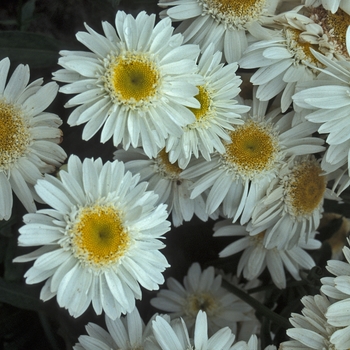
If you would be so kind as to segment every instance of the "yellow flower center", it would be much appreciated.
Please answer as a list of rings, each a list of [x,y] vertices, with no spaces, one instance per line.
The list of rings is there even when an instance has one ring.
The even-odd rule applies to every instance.
[[[0,101],[0,170],[7,170],[21,157],[25,154],[32,140],[32,139],[28,124],[21,115],[20,110],[11,104],[7,103],[4,101]]]
[[[102,267],[106,267],[117,262],[126,252],[130,242],[130,239],[127,231],[123,226],[119,211],[115,208],[111,206],[101,206],[97,205],[95,206],[82,208],[78,215],[77,220],[70,231],[71,239],[71,247],[75,255],[82,263],[98,269]]]
[[[332,43],[334,44],[336,50],[340,53],[348,57],[349,56],[347,51],[346,44],[346,33],[347,29],[350,24],[350,15],[345,12],[339,8],[336,13],[332,14],[331,12],[326,10],[321,6],[315,8],[309,8],[310,12],[311,10],[310,18],[314,20],[314,22],[322,26],[324,32]]]
[[[155,62],[154,62],[144,55],[135,53],[125,53],[127,54],[115,57],[110,63],[107,69],[105,78],[106,82],[105,88],[109,92],[112,99],[115,103],[124,105],[131,109],[134,108],[141,107],[151,102],[154,97],[156,96],[160,82],[160,74]]]
[[[322,170],[319,164],[315,161],[306,160],[294,167],[291,174],[286,181],[285,185],[286,191],[286,195],[285,202],[287,203],[287,207],[291,214],[298,217],[309,216],[322,204],[326,187],[326,177],[321,175]]]
[[[204,292],[200,293],[195,293],[188,296],[185,302],[184,311],[187,315],[192,317],[195,318],[199,310],[205,311],[208,315],[209,316],[213,315],[218,308],[219,306],[218,301],[215,299],[213,295],[208,292]]]
[[[210,96],[207,90],[204,86],[199,86],[197,87],[199,91],[199,93],[194,97],[199,101],[200,105],[200,108],[196,109],[197,108],[189,108],[193,113],[195,116],[197,121],[199,121],[207,116],[209,111],[210,111],[212,101]]]
[[[268,125],[260,124],[253,121],[249,121],[230,132],[231,143],[225,145],[226,152],[223,155],[224,162],[228,165],[243,178],[247,178],[251,180],[260,174],[263,174],[270,171],[274,168],[280,147],[279,148],[278,138],[275,131]]]
[[[203,5],[204,14],[207,13],[213,17],[219,22],[222,22],[226,25],[230,27],[234,27],[237,29],[244,29],[244,25],[247,23],[258,20],[264,10],[266,0],[203,0],[199,2]]]
[[[165,149],[162,149],[158,154],[156,159],[158,167],[158,171],[160,175],[166,178],[173,180],[181,181],[179,177],[180,173],[184,170],[179,167],[177,162],[173,163],[170,163],[168,155],[168,153],[166,153]]]

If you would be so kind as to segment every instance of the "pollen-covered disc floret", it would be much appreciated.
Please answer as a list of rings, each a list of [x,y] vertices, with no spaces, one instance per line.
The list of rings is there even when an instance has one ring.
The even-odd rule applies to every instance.
[[[153,191],[160,196],[157,201],[158,205],[162,203],[167,204],[168,214],[171,215],[173,226],[180,226],[185,221],[190,221],[194,214],[203,221],[208,221],[208,215],[205,210],[205,196],[203,195],[195,199],[190,198],[191,191],[189,188],[197,178],[186,177],[181,174],[183,170],[178,166],[177,162],[171,164],[169,160],[169,155],[164,149],[160,150],[156,157],[149,159],[141,149],[135,149],[131,148],[127,151],[123,150],[117,150],[114,154],[114,158],[124,161],[126,169],[135,174],[140,174],[140,180],[149,182],[148,189]]]
[[[170,134],[179,137],[182,133],[182,127],[194,121],[194,117],[188,108],[199,108],[199,103],[194,96],[198,93],[197,85],[203,82],[202,78],[196,74],[196,60],[200,49],[195,45],[182,45],[184,37],[180,34],[174,35],[170,19],[164,19],[155,25],[155,15],[148,16],[145,12],[140,12],[135,18],[119,10],[116,15],[116,29],[106,22],[102,23],[104,35],[100,35],[86,25],[87,32],[78,32],[76,36],[79,41],[93,52],[69,51],[62,51],[59,63],[63,68],[53,74],[56,80],[68,83],[59,90],[65,94],[78,94],[67,102],[67,107],[79,106],[70,114],[68,121],[71,126],[86,123],[83,133],[83,139],[88,140],[101,129],[101,143],[112,138],[115,146],[122,142],[123,148],[142,146],[149,157],[155,156],[160,149],[165,146],[165,140]]]
[[[57,84],[52,82],[42,86],[42,79],[37,80],[28,85],[30,75],[28,66],[19,65],[14,72],[6,85],[7,78],[10,66],[10,60],[6,58],[0,61],[0,110],[0,219],[8,220],[11,216],[13,200],[12,190],[23,204],[27,211],[32,212],[36,210],[34,199],[38,199],[33,187],[37,180],[41,178],[43,173],[51,172],[64,161],[66,155],[62,148],[57,145],[61,140],[62,132],[58,128],[62,122],[58,116],[44,111],[56,96],[58,88]]]
[[[177,30],[185,35],[185,41],[199,44],[204,51],[211,43],[215,43],[215,49],[223,52],[226,60],[229,63],[237,62],[248,44],[247,31],[256,39],[266,38],[270,36],[269,30],[263,27],[265,20],[275,12],[278,2],[277,0],[250,0],[246,1],[234,0],[181,0],[173,1],[169,4],[169,0],[161,0],[159,4],[162,7],[174,6],[161,12],[162,17],[168,16],[174,21],[184,21]]]
[[[331,193],[326,187],[327,183],[327,177],[323,175],[319,162],[312,156],[300,156],[298,157],[292,157],[280,170],[277,178],[272,181],[267,193],[257,204],[252,216],[252,220],[249,227],[252,235],[259,234],[262,230],[266,230],[264,242],[265,246],[269,248],[276,247],[280,249],[288,247],[290,248],[297,244],[302,235],[306,234],[306,240],[308,239],[308,235],[318,227],[323,209],[323,202],[324,198],[334,198]]]
[[[165,245],[158,240],[169,228],[165,204],[156,205],[157,195],[146,190],[147,183],[139,183],[139,175],[132,176],[130,172],[124,172],[124,163],[116,161],[103,164],[101,160],[85,159],[83,163],[75,156],[71,156],[68,161],[67,171],[60,170],[60,180],[48,175],[43,180],[39,180],[35,188],[38,194],[53,209],[46,209],[24,216],[25,225],[20,229],[19,244],[23,246],[43,246],[34,252],[16,258],[14,262],[23,262],[35,260],[33,267],[29,269],[25,275],[27,283],[32,284],[47,280],[39,296],[45,301],[57,295],[58,304],[67,309],[72,316],[77,317],[83,313],[91,303],[97,315],[104,311],[109,317],[114,319],[124,313],[131,312],[135,306],[135,299],[141,299],[140,285],[149,290],[157,289],[164,280],[162,273],[168,265],[166,259],[159,251]]]

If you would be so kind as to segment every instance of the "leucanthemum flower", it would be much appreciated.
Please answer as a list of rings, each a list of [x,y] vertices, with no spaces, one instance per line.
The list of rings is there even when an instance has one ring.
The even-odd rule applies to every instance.
[[[44,111],[56,97],[58,88],[57,83],[51,82],[42,87],[43,79],[38,79],[28,85],[30,77],[29,67],[25,65],[20,65],[16,68],[6,84],[11,61],[7,58],[0,60],[0,188],[0,220],[8,220],[11,216],[13,201],[12,190],[28,212],[33,212],[37,209],[33,199],[40,200],[33,189],[36,181],[42,177],[43,173],[52,172],[65,160],[66,154],[58,144],[61,140],[62,132],[58,128],[62,122],[58,116]]]
[[[107,316],[104,317],[108,332],[98,325],[90,323],[86,326],[87,335],[82,335],[78,338],[79,342],[72,348],[75,350],[97,350],[95,349],[106,350],[114,349],[123,350],[131,350],[144,349],[149,340],[148,338],[151,334],[150,326],[145,327],[145,325],[139,314],[139,313],[136,307],[131,313],[129,313],[124,317],[112,320]]]
[[[180,138],[170,135],[166,143],[166,149],[169,154],[169,159],[171,163],[177,162],[180,167],[184,169],[188,164],[193,153],[197,159],[200,153],[206,160],[210,160],[210,155],[215,151],[222,153],[225,151],[223,141],[230,141],[228,132],[234,129],[234,126],[244,124],[239,115],[248,111],[250,107],[237,104],[237,100],[234,99],[240,91],[239,87],[241,80],[236,74],[238,64],[234,63],[223,66],[221,60],[222,52],[214,52],[214,46],[210,45],[204,52],[198,63],[199,73],[204,79],[204,84],[198,86],[199,93],[196,97],[200,103],[200,109],[190,108],[196,118],[195,122],[187,125],[183,129],[183,134]]]
[[[72,316],[77,317],[85,311],[91,302],[96,313],[101,314],[103,310],[109,318],[114,319],[124,313],[133,311],[135,304],[135,298],[141,299],[141,290],[139,284],[150,291],[156,289],[165,281],[162,273],[169,264],[159,250],[165,246],[159,240],[169,229],[169,223],[166,219],[168,215],[164,205],[154,206],[158,196],[150,191],[146,191],[147,183],[138,183],[139,175],[132,176],[130,172],[125,173],[123,163],[116,161],[103,164],[100,158],[96,160],[85,159],[83,163],[75,156],[71,156],[68,161],[67,171],[60,170],[60,180],[52,176],[46,176],[44,180],[39,180],[35,188],[38,194],[52,209],[44,209],[24,216],[25,225],[20,228],[19,246],[43,246],[33,252],[16,258],[14,262],[25,262],[35,260],[34,265],[25,273],[26,283],[31,284],[47,280],[41,291],[40,298],[45,301],[57,295],[57,301],[60,306],[66,308]]]
[[[259,101],[255,98],[254,89],[252,107],[249,114],[241,116],[246,123],[235,128],[230,134],[230,142],[225,142],[225,152],[221,154],[214,154],[209,162],[202,159],[194,160],[192,164],[183,171],[182,176],[187,177],[201,176],[194,184],[191,198],[195,198],[205,191],[209,190],[206,205],[206,211],[210,214],[217,210],[221,204],[224,217],[233,218],[234,223],[241,215],[240,222],[243,224],[249,221],[256,202],[264,196],[265,192],[271,181],[276,177],[280,167],[287,155],[311,153],[325,150],[321,145],[323,141],[317,138],[309,137],[315,128],[313,124],[308,122],[291,127],[293,112],[282,116],[279,108],[267,112],[268,102]]]
[[[219,237],[230,236],[237,237],[244,236],[231,243],[219,253],[219,257],[227,257],[243,251],[238,264],[237,271],[238,276],[242,275],[248,280],[252,280],[259,277],[266,267],[267,267],[273,282],[277,287],[281,289],[286,287],[286,278],[284,270],[286,268],[296,281],[301,279],[299,273],[300,269],[310,269],[316,264],[305,250],[317,249],[322,245],[319,241],[314,239],[315,232],[311,233],[307,243],[301,240],[290,249],[286,249],[266,248],[264,242],[266,233],[263,231],[259,234],[251,236],[246,226],[232,224],[228,219],[215,224],[214,229],[214,237]],[[288,230],[284,233],[288,234]]]
[[[78,32],[76,38],[93,52],[62,51],[59,64],[64,68],[54,73],[54,78],[59,81],[69,83],[59,89],[61,93],[78,94],[67,102],[67,107],[79,106],[71,114],[67,122],[72,126],[87,123],[83,132],[83,139],[88,140],[102,127],[101,142],[105,142],[112,138],[115,146],[122,142],[124,148],[142,146],[148,156],[155,156],[159,148],[165,147],[165,140],[169,134],[181,136],[183,126],[195,121],[194,114],[186,107],[199,108],[199,101],[194,97],[198,92],[196,86],[202,83],[201,77],[195,74],[197,67],[195,61],[199,53],[199,48],[195,45],[182,45],[183,39],[181,34],[173,35],[170,19],[164,19],[155,26],[155,15],[148,16],[145,12],[140,12],[135,18],[118,10],[115,21],[116,30],[107,22],[102,23],[104,37],[85,25],[88,32]]]
[[[229,327],[224,327],[220,329],[213,335],[209,339],[208,334],[208,323],[206,311],[201,310],[197,313],[193,333],[193,339],[190,335],[186,325],[182,318],[173,320],[169,323],[166,319],[160,316],[156,317],[152,324],[153,333],[161,350],[223,350],[230,350],[234,349],[232,345],[236,336],[232,332]]]
[[[325,314],[328,308],[331,304],[325,295],[316,295],[314,296],[305,296],[300,300],[304,306],[302,311],[302,315],[294,313],[292,313],[292,317],[289,320],[294,327],[287,330],[287,335],[294,340],[292,340],[281,343],[279,349],[282,350],[296,350],[313,349],[318,350],[323,349],[336,350],[347,349],[350,347],[343,344],[339,347],[334,345],[330,340],[336,328],[331,326],[327,321]]]
[[[202,271],[199,263],[193,263],[190,267],[187,274],[184,278],[182,286],[178,281],[171,277],[167,279],[166,284],[169,289],[161,289],[158,293],[156,298],[151,299],[151,304],[155,307],[166,312],[170,313],[171,318],[181,317],[184,321],[189,329],[192,330],[194,326],[197,314],[200,310],[205,311],[208,318],[208,322],[209,334],[212,334],[221,328],[227,326],[235,333],[236,331],[237,322],[247,319],[243,312],[250,310],[249,306],[234,295],[221,287],[222,275],[215,276],[215,271],[213,267],[209,267]]]
[[[172,219],[173,226],[178,226],[182,225],[183,221],[190,221],[194,214],[203,221],[208,221],[208,215],[205,210],[205,198],[203,194],[194,199],[190,198],[191,190],[188,188],[193,184],[195,179],[181,176],[182,169],[176,163],[172,164],[169,160],[169,156],[164,149],[160,150],[156,157],[149,159],[141,149],[135,149],[131,148],[127,151],[123,150],[117,150],[114,154],[114,159],[122,160],[125,164],[125,168],[133,173],[140,175],[140,181],[148,181],[148,190],[153,190],[158,196],[157,204],[163,203],[167,205],[167,210]],[[218,216],[215,214],[210,216],[215,219]]]
[[[215,43],[215,49],[224,53],[225,58],[228,63],[237,62],[248,45],[248,33],[256,40],[270,37],[270,33],[268,29],[264,28],[263,24],[269,17],[273,15],[280,0],[252,0],[248,1],[232,0],[228,1],[220,0],[160,0],[159,7],[168,8],[159,14],[163,17],[168,16],[174,21],[183,21],[176,30],[183,33],[187,42],[199,44],[202,50],[206,49],[211,43]]]
[[[265,196],[259,200],[254,209],[249,227],[250,235],[256,235],[266,230],[264,243],[266,247],[289,248],[298,243],[300,236],[306,233],[306,241],[310,233],[316,230],[319,225],[323,210],[323,204],[324,198],[336,200],[337,198],[333,192],[327,188],[327,178],[323,173],[320,165],[314,156],[308,155],[290,158],[281,169],[277,178],[272,181]]]
[[[302,0],[304,1],[306,6],[310,6],[317,7],[321,5],[327,10],[331,11],[333,14],[337,12],[338,8],[342,9],[344,11],[349,14],[350,14],[350,4],[348,0]]]
[[[322,38],[322,28],[314,23],[310,18],[297,13],[297,11],[293,10],[275,17],[275,21],[279,24],[280,29],[276,29],[274,37],[270,39],[259,41],[250,45],[239,62],[240,67],[249,69],[258,68],[251,78],[251,82],[258,87],[256,95],[261,100],[268,101],[282,92],[281,99],[281,105],[282,113],[286,111],[292,102],[292,97],[298,84],[303,81],[311,81],[316,78],[319,71],[313,67],[321,67],[322,65],[314,56],[310,50],[313,47],[317,49]]]

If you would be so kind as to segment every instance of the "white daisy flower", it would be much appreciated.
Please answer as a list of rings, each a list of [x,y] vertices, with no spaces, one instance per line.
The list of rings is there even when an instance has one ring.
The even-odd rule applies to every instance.
[[[319,163],[314,156],[307,155],[305,156],[292,157],[283,166],[280,171],[277,178],[272,181],[265,196],[257,203],[252,214],[252,219],[249,225],[250,235],[256,235],[265,230],[265,236],[264,243],[266,247],[271,248],[276,247],[279,249],[293,246],[298,243],[300,237],[305,233],[307,240],[311,232],[315,231],[319,225],[323,210],[323,204],[324,198],[331,199],[337,199],[331,190],[327,189],[327,178],[323,173]]]
[[[246,226],[234,225],[228,220],[217,223],[214,227],[214,237],[233,236],[235,237],[244,236],[231,243],[219,253],[219,257],[224,258],[235,254],[243,250],[237,268],[237,276],[241,275],[248,280],[252,280],[260,276],[263,271],[267,267],[273,282],[277,287],[281,289],[286,287],[286,277],[284,271],[285,267],[295,280],[301,280],[299,273],[300,269],[310,269],[316,264],[305,250],[317,249],[322,245],[319,241],[314,239],[315,232],[311,234],[307,243],[300,241],[290,249],[265,248],[264,242],[266,233],[263,230],[259,235],[251,236]]]
[[[67,171],[60,171],[60,180],[52,176],[46,176],[44,180],[39,180],[35,188],[38,194],[52,209],[44,209],[24,216],[25,225],[20,228],[19,246],[43,246],[33,252],[16,258],[14,262],[25,262],[35,260],[34,265],[25,274],[27,284],[32,284],[47,280],[41,291],[40,298],[45,301],[57,295],[58,304],[67,309],[72,316],[77,317],[85,311],[91,302],[96,313],[101,314],[103,310],[109,318],[114,319],[124,313],[133,311],[135,304],[135,298],[141,299],[141,290],[139,284],[149,290],[155,290],[164,282],[163,271],[169,265],[159,250],[165,246],[159,239],[169,228],[169,223],[166,219],[168,215],[164,205],[154,206],[158,196],[146,189],[147,183],[138,184],[139,176],[132,176],[130,172],[124,173],[124,163],[116,162],[103,164],[100,158],[96,160],[85,159],[83,163],[75,156],[71,156],[68,161]]]
[[[170,134],[166,144],[166,149],[169,154],[169,159],[171,163],[177,162],[180,167],[184,169],[188,164],[193,153],[197,159],[200,153],[206,160],[210,160],[210,154],[216,151],[222,154],[225,149],[222,141],[230,141],[228,131],[234,129],[234,126],[243,124],[240,114],[248,111],[250,107],[242,105],[238,105],[234,99],[240,91],[241,78],[236,75],[236,71],[238,67],[237,62],[223,66],[221,62],[222,52],[214,52],[214,46],[210,45],[204,52],[198,63],[199,69],[199,74],[203,76],[205,84],[198,86],[199,93],[196,97],[202,106],[198,109],[190,108],[196,118],[195,122],[188,125],[183,128],[184,134],[179,138]]]
[[[186,107],[199,108],[199,102],[194,96],[198,94],[196,86],[202,84],[202,78],[194,73],[197,69],[195,61],[199,53],[199,48],[195,45],[182,45],[183,39],[182,34],[172,35],[171,19],[164,19],[155,26],[155,15],[148,16],[145,12],[140,12],[135,18],[118,10],[115,21],[116,30],[107,22],[102,23],[104,37],[85,25],[88,32],[78,32],[76,38],[93,52],[62,51],[59,64],[64,68],[54,73],[54,78],[59,81],[68,83],[59,90],[65,94],[78,94],[67,102],[67,107],[79,106],[70,115],[68,123],[73,126],[88,122],[84,128],[83,139],[88,140],[102,127],[101,142],[105,142],[112,137],[115,146],[122,142],[126,150],[131,144],[134,148],[142,145],[148,157],[155,156],[159,148],[165,147],[165,140],[169,134],[180,136],[182,132],[182,127],[195,121],[194,114]]]
[[[172,219],[172,222],[175,227],[182,225],[183,221],[190,221],[194,214],[203,221],[208,221],[208,215],[205,210],[205,199],[204,195],[198,197],[194,199],[190,198],[191,190],[188,188],[193,184],[195,179],[181,176],[182,169],[175,163],[170,163],[168,155],[163,148],[155,158],[149,159],[141,149],[135,149],[131,148],[127,151],[123,150],[117,150],[114,154],[114,159],[122,160],[125,164],[125,168],[133,173],[140,175],[140,181],[148,181],[148,190],[152,190],[159,196],[156,204],[163,203],[167,205],[167,210]],[[216,215],[212,215],[213,219],[218,217]]]
[[[208,317],[209,333],[213,334],[221,328],[228,326],[235,334],[238,321],[245,320],[244,312],[250,310],[249,306],[234,295],[221,287],[222,275],[215,276],[215,271],[213,267],[209,267],[202,271],[199,263],[193,263],[183,281],[183,286],[176,280],[172,277],[168,278],[166,282],[168,289],[161,289],[158,293],[156,298],[151,299],[151,304],[158,309],[171,313],[171,318],[182,317],[188,328],[192,331],[197,314],[200,310],[205,311]]]
[[[268,101],[282,92],[281,99],[281,105],[282,113],[286,111],[292,102],[292,97],[298,84],[303,81],[312,81],[318,75],[318,70],[313,67],[322,66],[310,51],[310,47],[317,47],[322,38],[322,28],[314,23],[310,18],[297,13],[297,11],[293,10],[275,17],[275,20],[282,29],[276,30],[273,38],[256,42],[249,46],[239,62],[240,67],[248,69],[259,68],[251,77],[251,82],[258,87],[256,95],[261,100]]]
[[[192,349],[199,350],[233,350],[232,345],[235,337],[230,328],[226,327],[220,329],[213,335],[209,339],[208,334],[208,321],[206,312],[200,310],[196,316],[195,324],[193,334],[193,340],[189,335],[185,322],[181,318],[175,320],[170,323],[158,315],[152,323],[153,332],[161,350],[188,350]]]
[[[326,277],[321,279],[322,284],[321,291],[334,300],[336,301],[329,306],[325,315],[329,324],[337,329],[331,336],[330,341],[335,345],[337,349],[350,349],[350,323],[349,318],[350,296],[350,284],[349,280],[350,272],[350,249],[346,245],[343,249],[343,253],[346,260],[347,261],[329,260],[327,264],[327,270],[336,277]],[[350,243],[349,238],[347,243]]]
[[[230,350],[259,350],[261,349],[259,340],[255,334],[254,334],[252,335],[251,335],[248,341],[249,342],[241,341],[237,342]],[[277,350],[276,346],[270,345],[266,347],[265,346],[264,350]]]
[[[113,320],[106,315],[105,320],[108,332],[98,325],[90,323],[86,326],[87,335],[82,335],[78,338],[79,342],[72,348],[75,350],[97,350],[95,349],[106,350],[114,349],[123,350],[130,350],[143,349],[145,345],[148,341],[147,337],[151,334],[149,329],[144,324],[143,320],[142,320],[136,307],[135,309],[124,317]]]
[[[350,14],[350,4],[348,0],[302,0],[304,1],[306,6],[310,6],[317,7],[321,5],[332,13],[336,13],[338,9],[339,8],[346,12],[346,13]]]
[[[247,1],[233,0],[229,1],[217,0],[160,0],[159,6],[164,8],[171,7],[161,12],[160,17],[168,16],[174,21],[183,21],[177,29],[184,34],[186,42],[191,42],[199,45],[204,51],[211,43],[215,43],[215,49],[224,53],[225,58],[228,63],[237,62],[248,45],[248,34],[250,34],[255,40],[270,37],[270,31],[263,27],[263,23],[274,13],[280,0],[259,0]]]
[[[58,85],[52,81],[42,87],[43,79],[38,79],[29,84],[30,74],[28,65],[20,65],[16,68],[6,84],[11,61],[7,58],[0,60],[0,188],[0,220],[7,220],[11,217],[13,202],[12,190],[28,212],[33,212],[37,209],[33,199],[40,200],[33,189],[36,181],[42,177],[43,173],[52,172],[65,160],[66,154],[59,144],[63,133],[58,128],[62,123],[61,119],[55,114],[44,112],[57,95]]]
[[[245,123],[230,132],[230,142],[225,142],[225,153],[213,155],[211,161],[207,162],[203,159],[195,160],[192,165],[183,170],[182,176],[191,177],[202,176],[199,180],[194,183],[191,198],[195,198],[210,188],[206,204],[206,211],[210,214],[217,210],[221,204],[224,216],[232,218],[234,223],[241,215],[240,222],[243,224],[249,221],[256,202],[263,197],[271,181],[277,176],[280,167],[287,155],[319,152],[325,149],[320,145],[324,142],[317,138],[309,137],[315,128],[313,124],[308,122],[292,127],[293,113],[282,115],[279,108],[267,113],[268,102],[263,102],[256,99],[253,91],[254,98],[252,108],[248,115],[243,116]]]
[[[316,125],[320,134],[327,134],[326,142],[330,144],[322,160],[322,168],[326,173],[330,173],[339,169],[343,166],[347,166],[349,174],[350,166],[348,160],[350,153],[350,132],[348,111],[350,104],[349,90],[350,72],[350,62],[335,62],[314,51],[314,56],[328,68],[322,70],[322,74],[310,85],[301,85],[300,90],[292,97],[296,108],[310,111],[304,118]]]

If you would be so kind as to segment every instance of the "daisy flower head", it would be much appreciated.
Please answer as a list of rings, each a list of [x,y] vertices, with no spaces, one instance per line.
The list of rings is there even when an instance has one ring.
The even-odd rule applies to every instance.
[[[266,267],[267,267],[273,282],[278,288],[282,289],[286,287],[286,279],[285,270],[286,268],[295,280],[301,280],[299,273],[300,269],[311,269],[315,264],[312,258],[305,250],[317,249],[322,245],[319,241],[314,239],[315,232],[311,233],[307,244],[302,239],[290,249],[286,249],[266,248],[264,242],[266,233],[263,231],[259,234],[251,236],[248,227],[230,223],[229,219],[217,223],[214,227],[214,237],[223,237],[225,236],[242,237],[231,243],[219,253],[219,257],[224,258],[235,254],[243,250],[237,268],[237,276],[241,275],[248,280],[252,280],[259,277]]]
[[[293,327],[287,330],[287,335],[293,340],[286,341],[280,344],[279,350],[296,350],[313,349],[317,350],[322,349],[337,350],[350,348],[348,347],[340,347],[334,346],[330,340],[336,328],[331,326],[327,321],[325,314],[328,308],[331,304],[327,297],[323,295],[316,295],[314,296],[305,296],[300,300],[304,306],[302,310],[302,315],[296,313],[292,313],[292,316],[289,320]]]
[[[208,335],[208,322],[207,313],[201,310],[197,312],[193,333],[193,339],[190,335],[186,325],[182,318],[173,320],[174,321],[169,322],[164,318],[158,315],[152,323],[153,332],[161,350],[193,350],[191,349],[200,350],[230,350],[234,349],[232,345],[236,336],[232,332],[229,327],[223,327],[210,337]]]
[[[158,240],[169,230],[169,223],[166,219],[168,215],[164,205],[154,206],[158,196],[150,191],[146,191],[147,183],[138,183],[139,177],[125,171],[123,163],[116,161],[103,164],[100,158],[96,160],[86,159],[82,163],[77,156],[69,156],[67,171],[60,171],[60,180],[52,176],[47,176],[38,182],[35,188],[38,194],[52,209],[44,209],[24,216],[25,225],[20,228],[19,246],[42,246],[31,253],[16,258],[14,262],[25,262],[35,260],[34,265],[25,273],[26,281],[29,285],[47,280],[41,291],[40,298],[45,301],[57,295],[57,301],[60,306],[66,308],[72,316],[78,317],[87,309],[91,302],[96,313],[101,314],[103,310],[109,318],[115,319],[123,313],[131,312],[135,306],[135,299],[141,299],[141,286],[149,290],[157,289],[165,281],[162,273],[168,265],[167,261],[160,251],[165,245]]]
[[[145,344],[148,341],[147,336],[152,333],[148,333],[148,329],[141,318],[136,307],[135,309],[124,317],[118,318],[114,320],[111,319],[105,314],[105,322],[107,327],[107,331],[98,325],[90,323],[86,326],[87,335],[82,335],[78,338],[79,342],[72,348],[75,350],[94,350],[98,349],[105,350],[115,349],[122,350],[132,350],[143,349]]]
[[[125,168],[133,173],[140,175],[140,181],[144,181],[148,182],[148,190],[153,190],[158,196],[157,204],[163,203],[167,205],[167,211],[171,216],[172,222],[175,227],[182,225],[184,221],[190,221],[194,214],[203,221],[207,221],[209,216],[205,210],[205,198],[203,194],[194,199],[190,198],[191,191],[190,187],[195,181],[190,177],[181,176],[182,170],[177,163],[170,163],[169,158],[169,154],[163,149],[159,151],[156,157],[149,159],[142,149],[138,148],[137,149],[129,148],[128,152],[122,149],[118,150],[114,153],[114,158],[125,162]],[[216,214],[210,217],[216,218]]]
[[[180,167],[185,168],[188,164],[193,153],[197,159],[200,153],[206,160],[210,160],[210,155],[215,151],[222,153],[224,152],[223,141],[229,141],[229,137],[228,132],[234,129],[234,126],[243,124],[240,114],[248,111],[250,107],[243,105],[239,105],[235,97],[239,94],[240,90],[241,79],[235,74],[238,67],[237,63],[228,64],[224,66],[221,62],[222,53],[218,51],[214,52],[214,46],[210,45],[204,52],[198,63],[199,73],[204,79],[204,84],[198,87],[199,93],[196,97],[200,103],[200,109],[190,108],[195,115],[196,121],[184,127],[182,136],[180,138],[170,135],[167,141],[166,149],[169,154],[169,158],[172,163],[177,161]]]
[[[165,19],[155,25],[155,15],[148,15],[142,11],[135,18],[118,10],[115,20],[116,29],[106,21],[102,23],[104,35],[99,34],[86,25],[87,32],[78,32],[76,36],[78,40],[93,52],[62,51],[59,63],[63,68],[54,73],[54,79],[68,83],[59,89],[61,93],[78,94],[69,100],[66,107],[78,106],[70,115],[68,122],[72,126],[86,123],[83,133],[83,139],[88,140],[101,128],[101,143],[112,138],[115,146],[122,142],[124,148],[142,146],[148,156],[155,156],[159,148],[164,147],[166,138],[170,134],[180,136],[182,132],[182,127],[195,121],[194,114],[186,107],[199,108],[199,102],[194,96],[198,94],[196,86],[203,82],[197,73],[196,59],[199,53],[198,45],[182,45],[183,39],[181,34],[174,35],[170,19]]]
[[[322,28],[315,24],[313,20],[297,12],[296,10],[290,11],[275,17],[276,23],[280,28],[275,30],[275,34],[273,38],[259,41],[250,45],[239,62],[240,67],[249,69],[258,68],[251,78],[253,84],[258,86],[257,93],[257,98],[264,101],[268,101],[282,92],[281,99],[281,106],[282,112],[286,111],[292,102],[292,97],[298,84],[303,81],[312,81],[317,76],[318,70],[314,67],[321,67],[322,65],[315,57],[309,49],[313,47],[317,50],[322,39]]]
[[[30,74],[28,65],[19,65],[14,71],[6,83],[10,67],[10,61],[7,57],[0,61],[0,188],[0,220],[7,220],[11,217],[13,202],[12,190],[28,212],[33,212],[37,209],[33,199],[40,200],[33,189],[36,181],[42,177],[43,173],[52,172],[65,160],[66,154],[59,145],[63,133],[58,128],[62,123],[61,119],[55,114],[44,111],[51,103],[57,95],[58,87],[56,83],[51,82],[43,86],[43,79],[38,79],[29,84]]]
[[[324,150],[323,141],[309,136],[315,129],[311,122],[291,127],[293,119],[293,112],[282,116],[280,108],[267,112],[268,101],[260,101],[255,97],[254,88],[252,107],[248,114],[242,116],[245,124],[237,126],[229,135],[231,141],[223,143],[226,151],[222,154],[214,154],[209,162],[200,159],[192,164],[183,171],[182,176],[202,176],[193,184],[192,199],[209,189],[206,205],[206,211],[210,214],[217,210],[222,203],[223,215],[236,221],[241,216],[240,220],[241,224],[248,222],[251,216],[255,203],[263,197],[269,184],[277,175],[286,155],[311,153]]]
[[[212,334],[221,328],[227,326],[235,333],[236,331],[237,322],[247,319],[243,313],[251,308],[246,303],[242,302],[239,298],[225,290],[221,285],[222,279],[221,275],[215,275],[214,267],[209,267],[202,271],[199,263],[193,263],[190,267],[187,274],[184,278],[182,285],[172,277],[168,278],[166,282],[168,289],[161,289],[158,293],[156,298],[151,299],[151,304],[155,307],[166,312],[170,313],[171,318],[181,317],[184,321],[189,330],[193,330],[197,314],[200,310],[205,311],[208,319],[209,334]]]
[[[211,43],[215,43],[215,49],[224,53],[225,59],[228,63],[237,62],[248,45],[248,34],[250,34],[255,40],[270,37],[270,31],[263,26],[264,22],[275,13],[279,0],[251,0],[247,1],[233,0],[177,0],[173,1],[167,0],[160,0],[159,6],[166,8],[159,15],[163,17],[168,16],[174,21],[183,21],[177,29],[185,35],[185,42],[189,42],[199,44],[202,50],[206,49]]]

